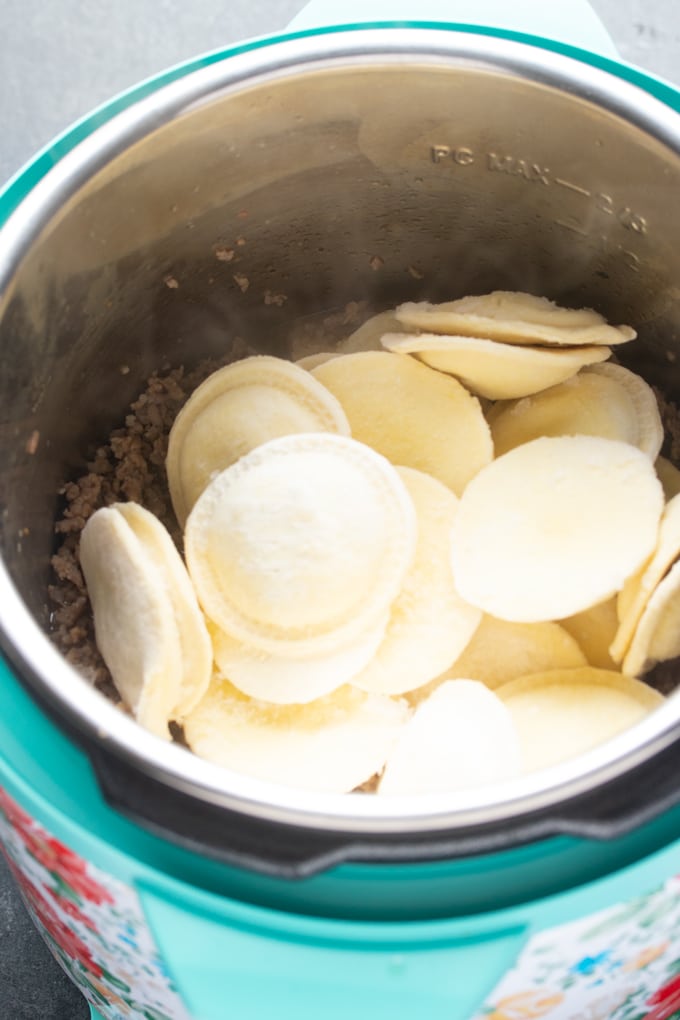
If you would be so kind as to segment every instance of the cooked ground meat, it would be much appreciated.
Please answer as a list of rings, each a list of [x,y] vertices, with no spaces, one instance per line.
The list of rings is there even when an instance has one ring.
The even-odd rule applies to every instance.
[[[662,452],[676,467],[680,465],[680,412],[677,406],[669,400],[665,396],[658,388],[653,387],[663,422],[665,437]]]
[[[163,522],[179,546],[181,536],[172,509],[165,472],[165,461],[169,432],[175,417],[190,394],[221,363],[214,361],[204,361],[193,371],[186,374],[182,368],[153,374],[137,400],[133,403],[122,427],[114,430],[105,444],[98,448],[82,476],[66,483],[60,491],[64,501],[62,514],[54,526],[59,545],[51,560],[55,579],[47,591],[52,606],[51,621],[52,638],[67,660],[97,687],[119,704],[120,699],[95,643],[92,615],[78,556],[79,536],[86,522],[96,509],[118,501],[133,500],[145,506]]]

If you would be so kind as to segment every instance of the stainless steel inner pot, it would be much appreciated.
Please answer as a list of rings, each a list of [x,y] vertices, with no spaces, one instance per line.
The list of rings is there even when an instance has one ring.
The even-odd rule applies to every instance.
[[[635,774],[668,776],[667,759],[680,735],[678,696],[634,729],[574,762],[485,791],[415,800],[303,794],[226,772],[142,731],[74,673],[47,639],[46,592],[58,487],[81,466],[87,449],[119,422],[151,371],[163,364],[193,364],[207,355],[253,351],[296,357],[328,345],[310,338],[309,325],[353,302],[366,302],[366,314],[407,299],[443,300],[496,288],[528,290],[568,304],[594,306],[614,322],[634,324],[641,338],[621,355],[650,381],[680,396],[680,117],[640,88],[576,60],[517,42],[441,30],[393,29],[339,32],[256,48],[196,72],[150,95],[91,134],[36,186],[0,234],[1,451],[3,567],[0,600],[3,647],[17,674],[90,752],[110,794],[114,770],[165,797],[282,826],[369,838],[471,833],[495,826],[574,827],[564,807],[625,786]],[[576,813],[583,828],[598,831],[591,810]],[[231,263],[215,256],[221,246],[237,252]],[[654,806],[639,803],[637,819]],[[664,797],[678,795],[666,780]]]

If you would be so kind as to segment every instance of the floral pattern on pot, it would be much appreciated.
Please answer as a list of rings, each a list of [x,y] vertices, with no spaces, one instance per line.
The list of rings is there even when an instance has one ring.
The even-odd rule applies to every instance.
[[[74,854],[20,808],[0,787],[0,843],[35,923],[59,963],[104,1020],[191,1020],[161,960],[134,889]],[[475,1020],[670,1020],[680,1018],[680,874],[649,894],[566,925],[548,929],[530,939],[514,967],[503,978]]]
[[[104,1020],[191,1020],[165,968],[145,919],[138,897],[132,888],[81,858],[36,822],[0,786],[0,844],[32,918],[55,958]]]
[[[680,876],[675,876],[654,892],[580,920],[544,931],[530,939],[514,967],[499,983],[482,1011],[473,1020],[668,1020],[680,1018]]]

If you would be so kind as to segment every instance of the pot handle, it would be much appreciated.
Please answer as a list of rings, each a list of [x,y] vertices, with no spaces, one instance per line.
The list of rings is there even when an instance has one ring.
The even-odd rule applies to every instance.
[[[432,1020],[469,1020],[516,960],[529,934],[521,924],[494,930],[489,921],[481,925],[465,921],[439,920],[406,924],[359,922],[282,914],[247,904],[222,899],[201,891],[182,889],[178,897],[146,880],[137,887],[145,914],[164,962],[192,1020],[224,1020],[226,1014],[244,1020],[260,1020],[265,1014],[298,1020],[337,1020],[369,1016],[374,1020],[412,1020],[415,1015]]]
[[[332,25],[401,20],[433,21],[491,27],[502,30],[526,33],[589,50],[617,60],[619,55],[609,34],[598,16],[586,0],[512,0],[389,0],[332,0],[310,0],[288,26],[291,31],[307,30]]]

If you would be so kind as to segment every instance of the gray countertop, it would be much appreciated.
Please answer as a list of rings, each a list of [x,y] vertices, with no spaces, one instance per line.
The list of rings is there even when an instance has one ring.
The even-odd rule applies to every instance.
[[[37,150],[77,118],[122,89],[177,62],[248,37],[280,30],[302,6],[302,0],[231,0],[221,3],[205,0],[180,3],[176,0],[123,0],[86,4],[79,0],[1,0],[0,67],[2,78],[0,97],[0,182],[9,177]],[[84,1020],[89,1015],[83,1001],[60,971],[32,927],[0,857],[0,1020]],[[591,0],[624,59],[680,85],[680,7],[677,0]]]

